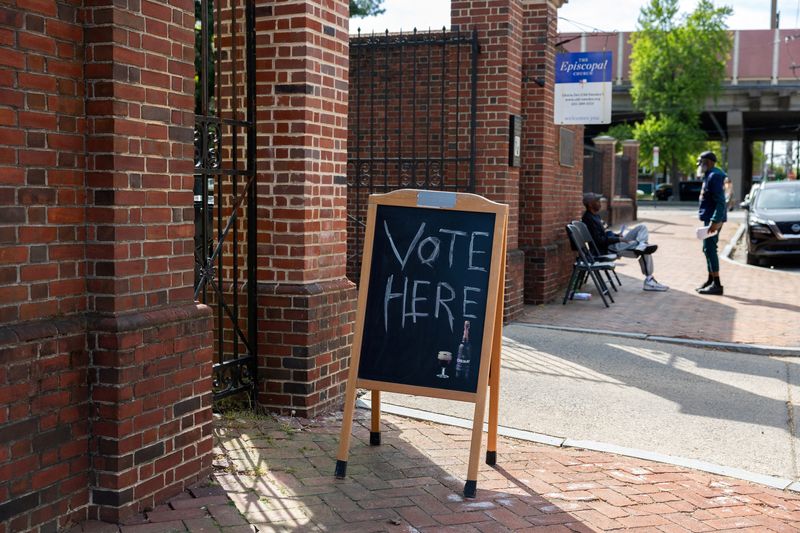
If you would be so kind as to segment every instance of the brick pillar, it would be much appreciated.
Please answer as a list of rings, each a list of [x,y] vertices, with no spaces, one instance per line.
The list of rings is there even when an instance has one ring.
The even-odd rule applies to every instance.
[[[193,302],[193,227],[194,15],[192,2],[166,3],[143,0],[95,0],[85,9],[86,143],[86,269],[92,422],[90,498],[92,516],[114,522],[173,496],[211,469],[211,323],[209,309]]]
[[[522,0],[452,0],[451,5],[451,20],[453,27],[466,31],[477,30],[480,47],[478,60],[476,193],[498,202],[508,204],[510,209],[507,244],[504,317],[509,320],[523,311],[523,290],[524,256],[518,245],[519,209],[519,183],[520,169],[509,166],[509,116],[521,114]]]
[[[524,0],[523,7],[522,101],[524,121],[522,149],[522,170],[520,178],[520,217],[519,244],[525,255],[525,303],[540,303],[553,299],[562,289],[568,278],[573,257],[563,225],[579,216],[582,211],[581,199],[582,187],[582,156],[575,157],[573,166],[561,165],[559,158],[560,128],[554,125],[554,80],[557,10],[563,0]],[[583,136],[581,127],[564,128],[574,133],[574,144],[579,145]],[[579,146],[572,146],[576,154]]]
[[[628,188],[632,202],[632,220],[638,220],[638,201],[636,192],[638,187],[638,181],[639,165],[638,165],[640,145],[639,141],[631,139],[622,142],[623,148],[623,156],[627,157],[629,168],[628,173],[629,179]]]
[[[3,2],[0,8],[0,531],[59,531],[72,521],[87,518],[89,471],[88,447],[90,439],[88,373],[89,358],[86,348],[85,311],[86,307],[85,246],[83,29],[80,9],[67,2]]]
[[[259,379],[258,402],[267,408],[287,412],[293,409],[298,416],[313,416],[340,405],[343,399],[355,318],[355,287],[346,277],[346,181],[348,89],[349,3],[344,0],[260,0],[256,2],[257,60],[259,259]]]

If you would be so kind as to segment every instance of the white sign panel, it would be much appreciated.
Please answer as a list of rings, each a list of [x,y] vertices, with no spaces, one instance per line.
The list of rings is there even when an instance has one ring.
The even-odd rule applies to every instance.
[[[554,89],[555,124],[607,124],[611,122],[612,82],[612,53],[608,52],[599,52],[559,53],[556,57],[555,90]]]

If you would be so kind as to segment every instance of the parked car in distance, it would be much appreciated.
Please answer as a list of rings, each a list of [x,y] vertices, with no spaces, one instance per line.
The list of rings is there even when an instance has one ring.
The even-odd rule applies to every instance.
[[[758,264],[763,260],[779,257],[794,256],[800,257],[800,181],[763,182],[755,192],[751,191],[749,201],[740,203],[741,207],[748,210],[746,240],[747,264]]]
[[[657,186],[654,193],[654,197],[656,200],[665,201],[671,197],[673,193],[673,189],[671,184],[667,183],[662,183]]]
[[[693,180],[691,181],[683,181],[679,182],[679,188],[678,199],[681,201],[698,201],[702,185],[702,181]],[[657,186],[654,193],[654,198],[657,200],[664,201],[669,199],[674,193],[672,184],[668,183],[662,183]]]

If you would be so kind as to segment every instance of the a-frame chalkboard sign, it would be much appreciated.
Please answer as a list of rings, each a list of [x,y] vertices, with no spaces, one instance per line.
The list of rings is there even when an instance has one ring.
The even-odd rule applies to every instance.
[[[371,444],[380,445],[380,391],[385,391],[471,402],[475,404],[470,456],[464,494],[468,497],[475,497],[487,388],[490,392],[489,427],[486,462],[495,465],[501,339],[508,207],[473,194],[407,189],[370,197],[359,292],[356,325],[335,476],[345,478],[357,387],[372,390]]]

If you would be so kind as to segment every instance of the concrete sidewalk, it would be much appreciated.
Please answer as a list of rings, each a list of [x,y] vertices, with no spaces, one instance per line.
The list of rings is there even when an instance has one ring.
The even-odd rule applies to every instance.
[[[700,242],[694,237],[694,228],[700,225],[693,211],[661,208],[640,208],[638,223],[645,223],[650,230],[651,242],[660,245],[654,257],[656,279],[672,288],[666,293],[644,292],[642,288],[643,277],[636,260],[624,258],[617,269],[623,284],[610,309],[605,309],[590,282],[585,288],[595,296],[589,301],[572,301],[562,306],[560,297],[555,303],[538,306],[528,306],[521,320],[530,323],[584,329],[598,329],[709,341],[793,347],[800,347],[800,334],[794,325],[800,306],[800,284],[795,274],[722,262],[721,277],[725,290],[723,297],[700,296],[693,289],[705,280],[706,270]],[[739,224],[732,222],[725,225],[720,240],[720,253],[733,236]]]

